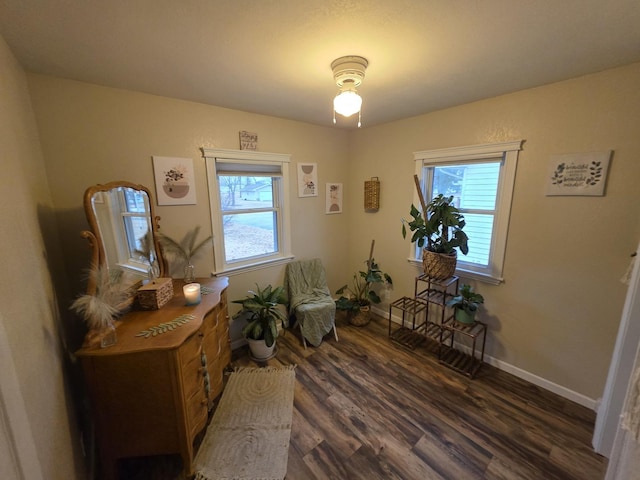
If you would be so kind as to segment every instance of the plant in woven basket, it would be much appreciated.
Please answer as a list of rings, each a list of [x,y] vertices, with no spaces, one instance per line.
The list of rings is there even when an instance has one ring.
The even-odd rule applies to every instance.
[[[176,260],[184,266],[185,274],[185,282],[188,283],[195,281],[194,271],[194,267],[192,263],[192,259],[201,252],[204,247],[214,238],[210,235],[200,242],[196,243],[197,238],[201,227],[197,226],[192,230],[187,232],[182,240],[179,242],[164,234],[158,233],[158,240],[163,250],[167,256]]]
[[[468,252],[468,237],[463,230],[466,224],[464,217],[453,203],[454,197],[440,194],[435,197],[427,204],[425,203],[417,176],[414,177],[422,208],[422,212],[412,204],[410,212],[411,220],[402,219],[402,236],[406,238],[408,226],[412,233],[411,242],[417,244],[423,251],[426,273],[435,278],[446,278],[454,273],[458,248],[465,256]],[[427,271],[427,263],[446,262],[444,267],[435,266],[433,271]],[[450,257],[429,257],[428,252]],[[442,268],[443,273],[438,272],[438,268]]]
[[[392,278],[381,270],[373,257],[373,253],[374,241],[372,241],[370,256],[366,263],[367,267],[366,271],[359,271],[353,275],[351,285],[346,284],[336,291],[336,295],[341,295],[336,302],[336,308],[354,314],[369,306],[373,303],[377,304],[381,302],[381,298],[375,290],[373,285],[382,285],[389,286],[393,284]],[[368,324],[368,317],[362,321]]]

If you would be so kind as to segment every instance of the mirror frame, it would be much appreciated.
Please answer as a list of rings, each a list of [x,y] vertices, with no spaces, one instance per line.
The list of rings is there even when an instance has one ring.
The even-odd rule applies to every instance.
[[[99,267],[106,265],[106,257],[104,244],[93,205],[92,200],[95,194],[101,192],[107,192],[116,188],[128,188],[146,193],[149,200],[149,215],[153,238],[153,242],[158,262],[159,272],[159,277],[163,277],[168,270],[166,260],[163,255],[162,249],[158,239],[159,223],[160,217],[154,215],[153,198],[149,189],[142,185],[126,181],[113,181],[105,184],[99,184],[88,187],[85,191],[83,202],[86,217],[91,229],[82,231],[80,235],[88,241],[92,250],[91,257],[91,264]],[[95,295],[96,291],[96,285],[95,280],[90,276],[87,287],[87,294],[91,295]],[[132,287],[136,290],[140,282],[136,282]]]

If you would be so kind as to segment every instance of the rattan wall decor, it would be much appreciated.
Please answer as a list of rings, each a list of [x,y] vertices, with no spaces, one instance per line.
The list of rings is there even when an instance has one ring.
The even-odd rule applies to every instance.
[[[365,211],[373,212],[378,211],[380,204],[380,183],[378,177],[371,177],[371,180],[365,181],[364,184],[364,205]]]

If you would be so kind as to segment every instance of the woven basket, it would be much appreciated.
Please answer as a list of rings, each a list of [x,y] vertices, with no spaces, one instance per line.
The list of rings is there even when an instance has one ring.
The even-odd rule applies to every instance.
[[[159,309],[167,303],[173,296],[174,292],[172,280],[171,278],[159,278],[139,288],[137,292],[137,298],[140,308],[144,310],[154,310]]]
[[[363,326],[367,325],[370,321],[370,306],[361,306],[358,312],[351,312],[351,315],[349,317],[349,324],[356,326]]]
[[[435,253],[425,249],[423,249],[423,265],[424,273],[430,278],[436,280],[442,280],[454,276],[457,262],[457,253],[449,254],[445,254]]]
[[[376,211],[379,209],[380,201],[380,183],[378,177],[372,177],[370,181],[365,181],[364,194],[364,206],[365,210],[370,211]]]

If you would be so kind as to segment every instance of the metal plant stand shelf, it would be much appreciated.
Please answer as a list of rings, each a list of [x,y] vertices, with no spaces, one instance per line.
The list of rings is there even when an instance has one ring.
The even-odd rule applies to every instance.
[[[485,346],[487,325],[479,321],[469,325],[458,322],[452,318],[443,325],[441,330],[442,334],[438,354],[438,358],[440,363],[452,369],[468,376],[473,379],[483,363]],[[460,344],[461,337],[468,339],[471,343],[468,353],[463,352],[458,347],[454,347],[454,342],[456,342],[456,335]]]
[[[393,341],[413,350],[425,341],[425,335],[421,333],[426,328],[426,321],[424,320],[428,307],[428,303],[423,300],[416,298],[405,297],[397,299],[389,305],[389,336]],[[394,331],[392,329],[392,311],[395,308],[401,311],[402,319],[401,326]]]
[[[455,276],[441,280],[435,280],[423,274],[415,277],[414,297],[402,297],[389,304],[389,336],[392,341],[412,350],[425,343],[435,346],[433,350],[437,350],[438,359],[440,363],[470,377],[474,378],[484,360],[487,324],[477,321],[469,326],[456,321],[454,317],[454,310],[446,305],[447,301],[458,293],[459,277]],[[393,308],[402,311],[401,325],[394,330],[392,319]]]

